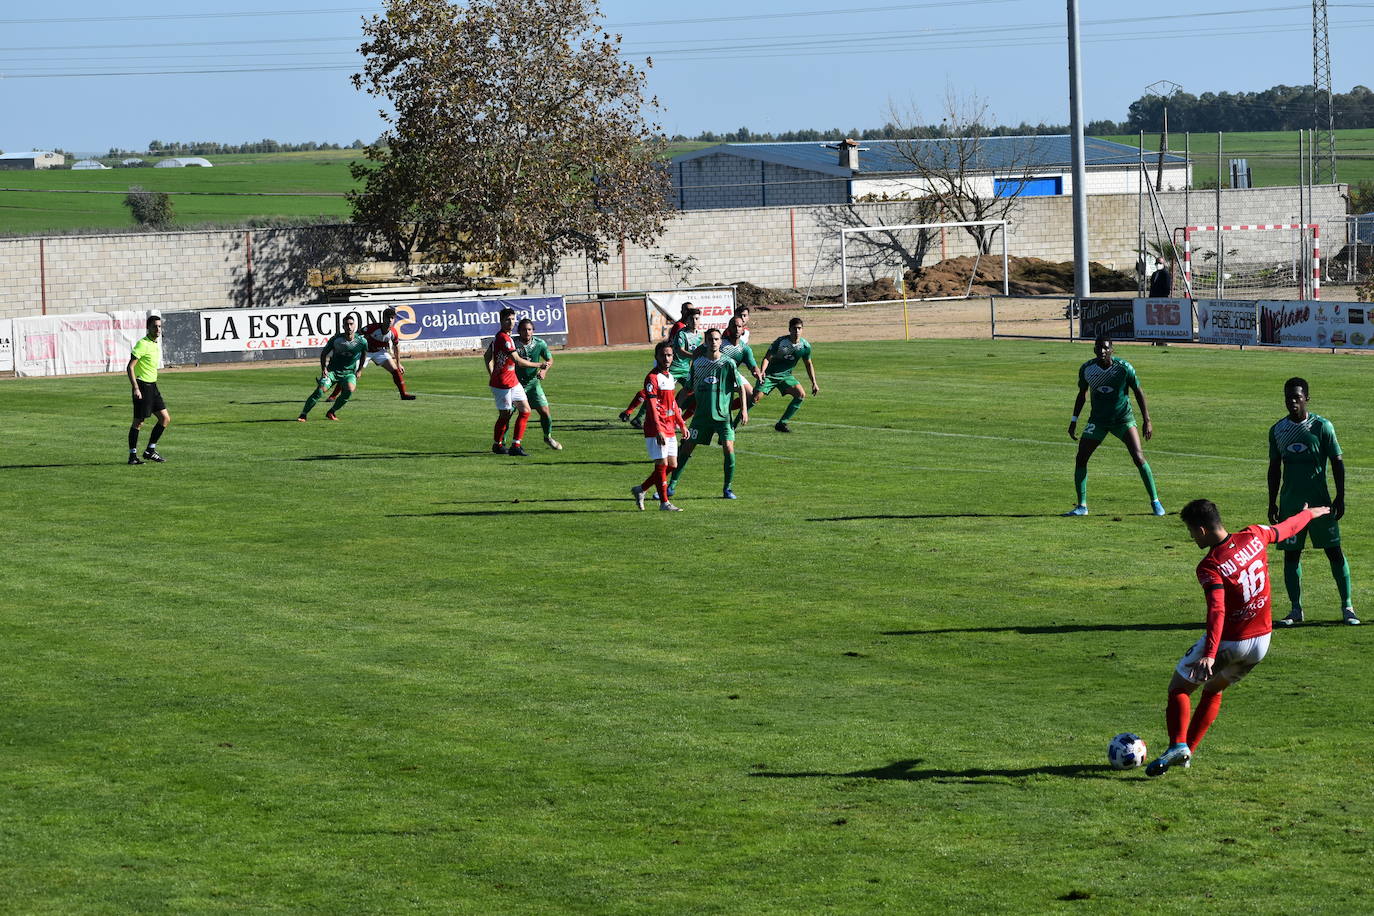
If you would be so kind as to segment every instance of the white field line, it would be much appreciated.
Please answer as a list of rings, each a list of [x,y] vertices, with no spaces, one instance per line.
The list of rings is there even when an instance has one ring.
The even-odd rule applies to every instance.
[[[796,425],[854,430],[868,432],[956,438],[1058,447],[1077,448],[1077,443],[1067,439],[1050,441],[1027,438],[913,429],[882,427],[825,422],[792,420]],[[1255,458],[1183,452],[1160,449],[1147,445],[1148,453],[1176,457],[1237,462],[1268,465],[1268,458]],[[619,412],[622,408],[603,405],[559,402],[561,406]],[[490,402],[490,397],[450,394],[427,394],[426,397],[442,397]],[[754,454],[788,460],[829,461],[824,459],[771,455],[739,449],[742,454]],[[967,468],[903,466],[909,469],[918,470],[968,471],[973,469]],[[1347,472],[1367,473],[1374,469],[1346,464]],[[836,461],[832,463],[851,463],[847,461]]]

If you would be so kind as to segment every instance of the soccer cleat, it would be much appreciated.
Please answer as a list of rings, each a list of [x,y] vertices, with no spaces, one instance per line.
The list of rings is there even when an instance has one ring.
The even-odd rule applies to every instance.
[[[1342,611],[1344,622],[1349,625],[1360,625],[1361,622],[1352,607],[1346,606]]]
[[[417,399],[417,395],[405,393],[400,395],[400,399],[404,401],[409,401]]]
[[[1156,777],[1164,774],[1172,765],[1180,765],[1186,768],[1190,766],[1191,752],[1186,743],[1172,744],[1165,753],[1155,760],[1149,763],[1146,768],[1146,776],[1151,777]]]
[[[631,418],[631,414],[627,411],[623,411],[619,413],[618,417],[620,421],[628,423]]]
[[[1062,514],[1063,517],[1077,517],[1086,516],[1089,514],[1087,506],[1082,504],[1079,504],[1069,511]]]
[[[545,437],[544,440],[548,447],[554,450],[562,450],[563,446],[552,437]]]
[[[678,507],[670,502],[665,501],[660,504],[660,511],[682,511],[681,507]]]
[[[631,495],[635,502],[638,510],[643,511],[645,507],[645,498],[643,489],[638,484],[630,488]]]
[[[144,451],[142,456],[144,460],[160,463],[165,462],[165,458],[158,453],[156,449],[152,447],[149,447]]]
[[[135,452],[129,452],[128,465],[142,465],[144,463]]]
[[[787,423],[779,420],[774,427],[776,431],[783,433],[790,433],[791,431]]]
[[[1155,516],[1163,516],[1167,514],[1161,503],[1158,499],[1152,500],[1151,507],[1152,511]]]
[[[339,419],[335,413],[335,412],[331,410],[326,413],[326,419],[333,421],[338,421]]]
[[[307,416],[303,414],[297,417],[297,421],[303,423],[308,421]]]
[[[1293,608],[1289,614],[1277,622],[1282,626],[1289,627],[1303,623],[1304,619],[1304,615],[1301,608]]]
[[[629,421],[629,425],[633,428],[638,429],[642,429],[642,421],[637,418],[634,418]]]
[[[722,498],[725,499],[732,500],[737,499],[737,497],[733,490],[729,488],[725,488],[722,493]]]
[[[528,454],[519,443],[513,443],[508,449],[506,453],[512,456],[527,456]]]
[[[502,443],[494,443],[492,447],[492,452],[495,454],[507,454],[507,449]]]

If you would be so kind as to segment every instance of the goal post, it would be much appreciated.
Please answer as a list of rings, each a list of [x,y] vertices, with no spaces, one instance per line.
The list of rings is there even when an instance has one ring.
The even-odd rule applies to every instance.
[[[882,234],[891,239],[896,233],[909,232],[920,233],[930,231],[950,229],[962,229],[981,226],[994,227],[1001,238],[1002,288],[1003,295],[1009,295],[1007,220],[981,220],[957,222],[935,222],[911,224],[864,226],[842,228],[838,230],[841,283],[840,307],[849,308],[850,254],[849,248],[851,236]],[[967,295],[934,297],[913,301],[936,301],[964,299]],[[904,272],[905,265],[895,262],[894,267]],[[884,300],[898,303],[903,299]],[[824,307],[819,304],[811,307]]]
[[[1281,292],[1295,292],[1298,299],[1319,299],[1321,282],[1320,227],[1318,223],[1287,223],[1283,224],[1198,225],[1182,227],[1182,247],[1184,294],[1191,298],[1213,294],[1218,298],[1246,298],[1247,292],[1254,298],[1278,298]],[[1200,250],[1206,263],[1199,269],[1197,254]],[[1214,247],[1202,250],[1199,244],[1210,240]]]

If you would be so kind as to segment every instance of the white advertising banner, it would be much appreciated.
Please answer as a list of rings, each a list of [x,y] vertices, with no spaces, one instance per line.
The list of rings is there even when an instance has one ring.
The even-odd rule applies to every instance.
[[[10,371],[14,370],[13,349],[13,328],[11,319],[0,319],[0,371]]]
[[[652,292],[646,293],[647,315],[652,340],[663,340],[672,324],[679,319],[683,304],[690,303],[701,311],[697,323],[697,331],[704,331],[711,328],[724,329],[732,316],[735,305],[735,292],[732,286],[727,288]]]
[[[1199,342],[1209,344],[1236,345],[1255,345],[1258,341],[1258,309],[1256,301],[1216,299],[1201,299],[1196,302]]]
[[[1333,320],[1329,340],[1331,346],[1341,348],[1366,349],[1374,349],[1374,303],[1331,303]]]
[[[1192,316],[1190,299],[1164,299],[1138,298],[1133,301],[1135,338],[1150,340],[1179,340],[1190,341],[1192,337]]]
[[[134,342],[146,332],[146,312],[118,312],[18,318],[13,320],[14,336],[14,368],[17,376],[27,377],[114,372],[125,368]]]
[[[1281,301],[1259,301],[1259,339],[1261,344],[1279,346],[1312,347],[1328,346],[1326,329],[1319,332],[1317,314],[1320,303],[1314,300]]]

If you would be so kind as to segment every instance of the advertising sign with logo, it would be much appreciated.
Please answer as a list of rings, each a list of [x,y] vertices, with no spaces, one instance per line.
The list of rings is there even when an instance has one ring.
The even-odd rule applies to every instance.
[[[1306,347],[1328,346],[1329,330],[1319,328],[1317,313],[1320,303],[1316,301],[1271,301],[1259,301],[1259,342],[1264,345]]]
[[[286,350],[323,347],[330,337],[342,331],[344,320],[352,314],[360,327],[381,320],[383,311],[389,307],[397,309],[396,327],[404,352],[470,349],[480,348],[482,339],[493,337],[500,325],[499,313],[505,307],[515,308],[518,317],[534,320],[536,334],[566,334],[567,319],[563,296],[545,297],[487,298],[464,300],[330,304],[322,306],[207,310],[200,312],[202,352],[232,352]]]
[[[1191,340],[1193,331],[1191,301],[1187,299],[1159,298],[1134,299],[1135,336],[1139,339],[1156,340]]]
[[[57,316],[27,317],[13,320],[14,344],[13,357],[16,376],[27,377],[114,372],[125,368],[133,345],[146,331],[146,312],[117,312],[108,314],[94,313]]]
[[[12,371],[14,367],[13,356],[13,328],[11,319],[0,319],[0,371]]]
[[[659,340],[665,338],[671,325],[679,319],[682,305],[689,303],[701,311],[697,323],[699,333],[711,328],[724,329],[732,316],[735,305],[735,291],[733,287],[724,288],[651,292],[646,293],[647,315],[652,339]]]
[[[1102,335],[1127,341],[1135,336],[1133,299],[1084,298],[1079,300],[1079,336],[1092,339]]]
[[[1325,307],[1318,315],[1318,336],[1321,336],[1323,317],[1329,317],[1328,345],[1332,347],[1352,349],[1374,349],[1374,307],[1369,303],[1337,303],[1325,303]]]
[[[1230,345],[1255,345],[1258,341],[1257,303],[1253,301],[1216,299],[1201,299],[1196,302],[1198,332],[1198,339],[1200,343]]]

